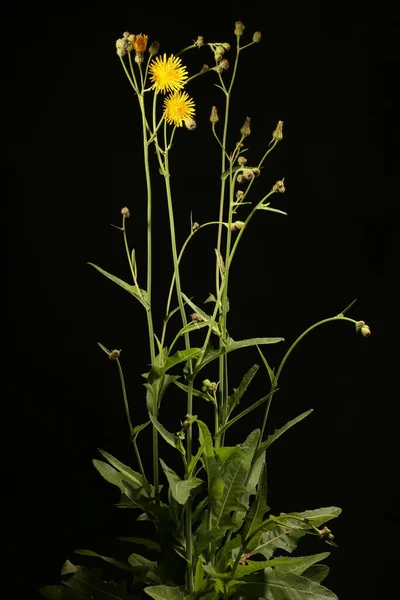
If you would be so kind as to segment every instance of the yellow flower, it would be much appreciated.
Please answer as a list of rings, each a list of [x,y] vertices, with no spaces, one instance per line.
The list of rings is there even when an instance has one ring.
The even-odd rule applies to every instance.
[[[148,36],[143,34],[137,34],[135,38],[133,45],[134,50],[137,52],[145,52],[147,48]]]
[[[168,123],[181,127],[184,121],[193,117],[195,110],[194,108],[195,104],[192,98],[185,92],[176,91],[164,100],[164,115]]]
[[[181,59],[172,55],[167,59],[166,54],[162,57],[158,57],[152,61],[149,70],[153,84],[152,88],[159,92],[165,93],[168,91],[172,91],[182,89],[188,76],[186,68],[182,66]]]

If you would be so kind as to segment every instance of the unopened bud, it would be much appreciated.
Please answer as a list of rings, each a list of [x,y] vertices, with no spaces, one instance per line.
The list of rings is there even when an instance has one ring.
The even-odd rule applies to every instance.
[[[158,41],[153,41],[149,48],[149,52],[150,56],[153,56],[157,54],[159,50],[160,44]]]
[[[192,118],[186,118],[188,119],[184,119],[184,123],[187,129],[191,131],[195,129],[196,127],[196,121]]]
[[[278,123],[272,135],[273,136],[273,140],[277,141],[277,142],[282,140],[283,138],[283,121],[278,121]]]
[[[129,218],[130,216],[130,212],[128,208],[127,207],[123,207],[121,210],[121,215],[126,218]]]
[[[121,351],[122,350],[118,350],[114,349],[108,355],[110,360],[115,360],[119,358]]]
[[[255,43],[259,43],[261,39],[262,35],[261,32],[257,31],[253,34],[253,42]]]
[[[217,123],[219,120],[219,119],[216,106],[213,106],[211,110],[210,121],[213,124]]]
[[[250,123],[251,118],[250,117],[246,117],[244,124],[241,129],[240,132],[243,137],[246,137],[251,134]]]
[[[323,540],[326,540],[333,541],[334,537],[334,536],[329,528],[325,526],[321,529],[318,529],[318,532],[320,536]]]
[[[285,192],[284,179],[276,182],[273,187],[272,190],[275,194],[275,192],[283,193]]]
[[[228,51],[232,48],[231,47],[229,43],[223,43],[222,45],[225,50]]]
[[[126,55],[127,53],[127,44],[126,40],[121,38],[116,41],[116,51],[118,56],[122,57]]]
[[[201,71],[200,72],[202,73],[208,70],[209,70],[209,65],[205,64],[202,67]]]
[[[260,174],[260,169],[256,167],[252,169],[252,172],[255,177],[258,177]]]
[[[144,59],[144,53],[142,52],[136,51],[135,55],[135,59],[134,59],[137,64],[139,64],[143,63]]]
[[[229,61],[226,59],[222,59],[219,63],[216,69],[218,72],[222,72],[224,70],[228,70],[229,66]]]
[[[239,174],[237,177],[237,182],[240,184],[244,182],[245,180],[242,174]]]
[[[123,38],[128,39],[129,39],[130,35],[131,36],[130,32],[127,31],[123,33]]]
[[[216,382],[212,382],[208,379],[203,380],[203,385],[202,390],[208,392],[213,393],[215,392],[217,388],[217,384]]]
[[[194,222],[192,226],[192,231],[193,231],[197,230],[200,226],[198,222]]]
[[[356,331],[359,331],[364,337],[368,337],[371,335],[371,331],[368,325],[366,325],[364,321],[359,321],[357,322],[356,323]]]
[[[242,221],[234,221],[236,222],[232,223],[231,228],[232,231],[236,231],[241,229],[243,228],[245,223]]]
[[[243,34],[245,27],[242,21],[236,21],[235,24],[234,34],[237,36],[241,36]]]
[[[253,170],[251,169],[245,169],[242,174],[244,179],[249,181],[254,177]]]
[[[194,43],[194,45],[200,48],[200,47],[204,46],[205,41],[203,36],[198,36],[197,40]]]
[[[238,164],[242,166],[246,164],[247,162],[247,158],[243,156],[239,156],[237,160]]]
[[[244,196],[244,192],[241,190],[237,190],[236,193],[236,198],[239,203],[242,200]]]

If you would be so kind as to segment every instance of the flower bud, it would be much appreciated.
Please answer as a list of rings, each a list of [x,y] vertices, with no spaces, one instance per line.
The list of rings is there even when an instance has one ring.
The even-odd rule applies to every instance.
[[[285,192],[284,179],[276,182],[273,187],[272,190],[275,194],[275,192],[283,193]]]
[[[205,64],[202,67],[201,71],[200,72],[202,73],[208,70],[209,70],[209,65]]]
[[[277,142],[282,140],[283,138],[283,121],[278,121],[278,123],[272,135],[274,140]]]
[[[196,322],[200,322],[204,321],[204,318],[199,314],[195,312],[191,314],[192,321]]]
[[[251,118],[250,117],[246,117],[244,124],[241,129],[240,132],[243,137],[247,137],[251,133],[250,126],[250,122]]]
[[[242,200],[244,196],[244,192],[241,190],[237,190],[236,193],[236,198],[239,203]]]
[[[215,392],[217,388],[217,384],[216,382],[212,382],[208,379],[206,379],[202,381],[203,385],[202,390],[206,392],[213,393]]]
[[[230,44],[228,43],[223,43],[222,46],[226,51],[229,51],[231,48]]]
[[[260,174],[260,169],[257,167],[252,169],[253,176],[258,177]]]
[[[159,50],[160,44],[158,41],[153,41],[149,48],[149,52],[150,56],[153,56],[157,54]]]
[[[128,208],[127,207],[123,207],[121,210],[121,215],[126,218],[129,218],[130,216],[130,212]]]
[[[143,63],[144,59],[144,53],[142,52],[138,52],[138,50],[135,54],[135,59],[134,59],[137,64],[139,64]]]
[[[226,59],[222,59],[219,63],[216,69],[218,72],[222,72],[223,70],[227,70],[229,67],[229,61]]]
[[[243,173],[242,175],[244,179],[249,181],[254,178],[253,170],[251,169],[244,169]]]
[[[205,41],[203,36],[198,36],[197,40],[193,44],[199,48],[203,46],[204,46]]]
[[[257,31],[253,34],[253,42],[255,43],[259,43],[261,39],[262,35],[261,32]]]
[[[127,42],[126,40],[121,38],[116,41],[116,51],[118,56],[122,57],[126,55],[127,53]]]
[[[115,349],[111,351],[108,356],[110,360],[115,360],[119,358],[121,351],[122,350],[117,350]]]
[[[361,332],[364,337],[369,337],[371,335],[371,331],[369,326],[367,325],[363,325],[361,328]]]
[[[245,27],[242,21],[236,21],[235,24],[234,34],[237,36],[241,36],[243,34]]]
[[[247,158],[243,156],[239,156],[237,160],[238,164],[242,166],[246,164],[247,162]]]
[[[216,106],[213,106],[211,110],[210,121],[213,124],[217,123],[219,120],[219,119]]]
[[[197,230],[200,226],[198,222],[194,222],[192,226],[192,231],[193,231]]]

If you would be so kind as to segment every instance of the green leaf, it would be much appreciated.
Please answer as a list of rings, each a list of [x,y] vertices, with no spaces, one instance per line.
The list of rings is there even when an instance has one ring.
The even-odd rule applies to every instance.
[[[287,213],[278,209],[270,207],[271,206],[260,204],[261,205],[257,206],[257,210],[261,210],[274,212],[277,213],[287,216]]]
[[[309,409],[292,420],[287,422],[282,428],[275,430],[274,433],[267,437],[267,440],[262,443],[256,453],[255,459],[271,445],[275,441],[288,430],[296,424],[301,421],[312,413],[314,409]]]
[[[151,383],[164,374],[168,370],[174,366],[180,363],[185,362],[189,360],[197,358],[201,353],[201,348],[191,348],[177,352],[173,355],[168,357],[162,366],[158,366],[152,365],[151,370],[148,375],[148,382]]]
[[[185,600],[185,597],[180,588],[176,587],[172,587],[163,585],[153,586],[144,588],[144,590],[148,595],[156,600]]]
[[[196,477],[193,477],[186,480],[182,480],[175,472],[166,465],[164,461],[160,457],[160,462],[162,466],[164,472],[168,480],[173,498],[180,504],[182,505],[186,504],[191,492],[191,490],[197,487],[204,482]]]
[[[257,349],[260,355],[267,370],[270,380],[271,386],[275,388],[277,384],[276,378],[273,370],[270,366],[267,360],[262,352],[258,346],[257,345]]]
[[[126,571],[133,572],[130,566],[118,560],[105,556],[101,555],[98,553],[90,550],[84,549],[80,549],[78,550],[74,550],[74,554],[96,557],[121,569]]]
[[[150,424],[150,420],[145,423],[140,425],[135,426],[132,432],[130,440],[133,442],[137,438],[138,434]]]
[[[162,583],[159,574],[159,570],[157,562],[148,559],[138,554],[134,553],[129,556],[128,560],[135,574],[140,577],[143,582],[147,584],[158,583]]]
[[[111,350],[109,350],[103,345],[99,342],[98,341],[98,345],[108,356],[111,352]]]
[[[211,326],[213,332],[220,337],[221,336],[221,332],[219,328],[217,323],[213,320],[211,316],[206,313],[191,301],[186,295],[182,293],[182,296],[187,304],[198,314],[203,318],[205,323]]]
[[[270,510],[267,504],[266,491],[267,493],[266,467],[265,462],[258,483],[256,497],[250,509],[245,518],[245,522],[243,530],[241,532],[241,536],[243,540],[251,538],[252,534],[260,527],[264,520],[266,514]],[[251,551],[257,544],[257,539],[255,535],[246,546],[246,552]]]
[[[275,389],[265,396],[253,404],[231,419],[222,427],[217,431],[216,436],[219,436],[227,430],[233,424],[241,419],[249,413],[257,408],[261,405],[273,395],[273,394],[279,390]]]
[[[203,392],[196,389],[192,389],[193,396],[199,397],[203,399],[208,402],[211,402],[210,396]],[[186,392],[188,392],[188,386],[178,381],[174,381],[175,385],[181,389]]]
[[[337,596],[330,590],[302,576],[291,573],[282,573],[278,570],[268,569],[265,573],[259,574],[259,580],[245,582],[238,587],[235,598],[243,596],[248,600],[258,600],[261,598],[269,600],[337,600]]]
[[[148,411],[152,414],[157,414],[161,404],[162,399],[169,385],[179,379],[179,376],[175,375],[163,374],[158,378],[151,382],[152,383],[147,382],[143,385],[147,388],[146,397],[146,403]]]
[[[92,460],[94,466],[105,480],[110,483],[116,486],[120,489],[123,494],[126,486],[123,482],[123,476],[111,466],[104,462],[96,459]]]
[[[68,580],[63,583],[78,594],[77,598],[94,598],[97,600],[134,600],[133,596],[127,593],[126,588],[126,581],[115,583],[101,581],[101,569],[86,570],[80,569]],[[61,597],[64,599],[64,593]]]
[[[204,449],[204,444],[203,446],[199,446],[197,453],[193,455],[188,465],[187,469],[190,476],[192,476],[195,468],[203,453]]]
[[[321,562],[327,558],[331,554],[329,552],[325,552],[303,557],[281,557],[278,559],[272,559],[275,561],[284,560],[284,562],[275,562],[274,565],[278,566],[281,572],[289,572],[294,573],[298,575],[302,575],[309,568],[316,563]]]
[[[320,583],[326,578],[329,573],[329,568],[327,565],[320,564],[314,565],[308,568],[302,575],[315,582]]]
[[[42,596],[48,600],[82,600],[83,597],[81,593],[70,589],[64,585],[47,585],[42,587],[38,590]]]
[[[146,546],[148,549],[158,551],[156,552],[161,552],[161,548],[160,544],[152,540],[146,539],[147,538],[133,537],[118,537],[118,540],[125,542]]]
[[[203,562],[201,558],[200,557],[197,561],[195,570],[194,581],[194,591],[196,592],[200,591],[203,587],[203,581],[204,573]]]
[[[256,338],[252,339],[248,339],[239,341],[234,341],[230,339],[227,345],[221,348],[216,349],[210,348],[207,349],[200,364],[194,369],[194,373],[196,374],[205,366],[209,363],[217,358],[222,355],[236,350],[241,348],[259,345],[277,343],[285,340],[283,338]]]
[[[107,459],[109,463],[123,475],[125,479],[133,488],[146,487],[147,482],[141,474],[134,471],[129,467],[125,465],[104,450],[98,449],[99,452]]]
[[[228,397],[227,401],[228,409],[228,417],[240,402],[241,399],[255,375],[259,369],[259,365],[254,364],[249,370],[243,377],[237,389],[234,389],[234,393]]]
[[[153,415],[149,414],[150,419],[154,426],[167,443],[178,450],[181,454],[185,455],[185,449],[179,437],[167,431],[163,426]]]
[[[109,273],[93,263],[89,262],[88,264],[92,266],[96,269],[102,274],[137,298],[146,309],[147,311],[149,308],[148,299],[148,295],[146,291],[141,289],[139,294],[137,286],[128,284],[119,278]]]

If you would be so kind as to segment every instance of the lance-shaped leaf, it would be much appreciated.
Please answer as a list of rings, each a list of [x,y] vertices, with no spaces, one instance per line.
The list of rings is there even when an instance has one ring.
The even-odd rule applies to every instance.
[[[185,456],[185,449],[182,442],[178,436],[167,431],[164,427],[153,415],[149,414],[150,419],[154,426],[160,434],[168,444],[175,448]]]
[[[234,389],[234,393],[228,397],[227,401],[228,407],[228,417],[240,402],[241,399],[258,370],[260,365],[254,364],[249,370],[243,377],[238,387],[239,388]]]
[[[212,319],[212,317],[205,312],[192,302],[186,295],[182,293],[182,296],[185,301],[197,314],[201,316],[204,322],[211,326],[212,330],[216,335],[221,336],[221,332],[219,328],[217,323]]]
[[[171,383],[176,381],[180,377],[176,375],[164,374],[150,382],[149,381],[144,384],[147,390],[146,395],[146,404],[148,412],[152,414],[157,414],[161,404],[162,399],[167,389]]]
[[[196,375],[203,367],[223,354],[227,353],[246,347],[277,343],[285,340],[279,337],[276,338],[257,338],[235,341],[230,338],[227,344],[221,348],[215,349],[208,347],[199,365],[193,370]]]
[[[248,552],[252,550],[252,545],[254,548],[257,544],[257,537],[252,538],[252,534],[259,528],[264,521],[266,513],[270,510],[267,504],[266,494],[267,492],[266,465],[264,464],[258,484],[256,497],[250,509],[245,518],[245,523],[241,534],[242,540],[250,539],[250,543],[246,546],[245,551]]]
[[[155,600],[185,600],[185,597],[182,591],[177,587],[173,587],[162,585],[157,586],[152,586],[144,588],[144,591],[151,597]]]
[[[160,457],[160,462],[162,466],[164,472],[168,480],[173,498],[180,504],[182,505],[186,504],[192,490],[202,484],[204,482],[202,480],[196,477],[192,477],[186,480],[182,480],[175,472],[166,465],[164,461]]]
[[[263,573],[256,575],[248,582],[243,582],[237,589],[234,598],[244,597],[247,600],[258,600],[261,598],[269,600],[337,600],[337,596],[327,588],[303,576],[291,573],[283,573],[278,570],[270,568]]]
[[[146,546],[148,549],[158,551],[156,552],[161,552],[161,548],[160,544],[152,540],[146,539],[147,538],[135,537],[118,537],[118,540],[125,542],[141,545]]]
[[[78,593],[78,598],[96,598],[96,600],[134,600],[134,597],[126,591],[127,583],[124,581],[116,583],[112,582],[104,582],[101,578],[101,569],[88,570],[84,569],[80,569],[68,580],[63,583],[73,591]],[[60,597],[64,598],[64,594]]]
[[[105,451],[100,449],[97,449],[109,463],[123,475],[125,480],[134,488],[145,487],[147,482],[141,474],[134,471],[129,467],[125,465],[117,459]]]
[[[193,396],[199,397],[203,399],[208,402],[212,401],[210,396],[203,392],[199,390],[193,388],[192,391]],[[187,393],[188,391],[188,386],[176,380],[174,382],[177,387],[178,387]]]
[[[108,557],[100,554],[94,551],[89,550],[85,549],[74,550],[75,555],[76,554],[95,557],[100,558],[100,559],[121,569],[132,573],[132,568],[127,564],[113,558]]]
[[[265,569],[269,567],[273,567],[281,572],[294,573],[300,576],[308,568],[312,565],[323,560],[328,557],[330,553],[327,552],[304,557],[288,557],[284,556],[265,561],[255,561],[247,560],[245,565],[239,564],[235,573],[235,578],[241,578],[248,577],[254,573]]]
[[[117,277],[109,273],[100,267],[90,262],[88,264],[92,266],[96,269],[102,274],[121,287],[127,291],[132,295],[137,298],[146,309],[147,311],[149,308],[148,299],[148,295],[146,291],[141,289],[139,290],[137,286],[128,284],[124,281]]]
[[[273,395],[278,389],[272,391],[268,394],[256,402],[239,413],[239,414],[232,418],[227,422],[217,431],[216,436],[219,436],[227,430],[233,424],[241,419],[249,413],[257,408],[261,405]]]
[[[269,211],[285,215],[286,217],[287,215],[287,213],[281,210],[274,208],[270,207],[268,204],[264,205],[265,204],[261,204],[257,206],[257,210],[262,210]]]
[[[135,441],[139,433],[143,430],[150,424],[150,420],[142,424],[135,426],[130,437],[131,442]]]
[[[255,459],[257,459],[259,455],[265,451],[269,446],[288,430],[296,424],[301,421],[313,412],[313,409],[308,409],[310,410],[306,411],[290,421],[287,422],[282,428],[275,430],[274,433],[267,437],[267,440],[262,443],[257,451],[255,455]]]
[[[118,487],[123,494],[125,491],[124,476],[108,464],[102,461],[93,458],[93,465],[106,481]]]
[[[201,353],[201,348],[190,348],[188,349],[176,352],[174,355],[168,357],[165,361],[162,366],[158,366],[152,365],[151,370],[148,375],[148,382],[151,383],[164,374],[168,370],[174,366],[180,363],[197,358]]]
[[[161,582],[158,565],[156,561],[152,561],[138,554],[134,553],[129,556],[128,560],[130,564],[135,575],[139,577],[141,581],[147,584],[157,584]]]

